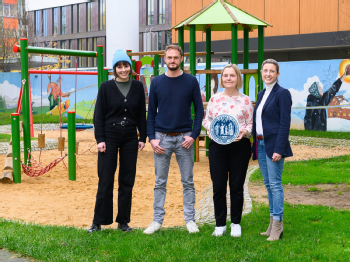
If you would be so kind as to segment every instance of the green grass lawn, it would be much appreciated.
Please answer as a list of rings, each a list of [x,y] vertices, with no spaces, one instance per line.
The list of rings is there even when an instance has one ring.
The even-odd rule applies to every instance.
[[[9,142],[11,138],[11,135],[7,134],[0,134],[0,142]],[[32,140],[37,140],[37,138],[35,137],[33,138],[30,139]],[[21,141],[23,141],[23,137],[21,137]]]
[[[322,131],[318,131],[300,130],[292,130],[294,129],[290,130],[290,135],[293,136],[315,137],[323,138],[340,139],[350,139],[350,132],[336,132]]]
[[[42,119],[43,123],[59,123],[60,121],[60,116],[48,115],[44,114]],[[0,112],[0,125],[6,125],[11,124],[11,120],[10,113],[2,112]],[[33,123],[36,124],[40,124],[41,122],[41,115],[39,114],[35,115],[33,115]],[[76,123],[82,123],[85,121],[83,119],[78,119],[77,118]],[[66,117],[62,117],[62,121],[63,123],[67,123],[67,119]],[[90,123],[90,119],[87,119],[85,122],[88,124]],[[23,116],[21,114],[20,119],[21,122],[23,120]]]
[[[329,183],[331,184],[346,183],[350,183],[350,155],[334,157],[315,160],[293,161],[289,162],[285,162],[283,170],[282,181],[283,184],[301,185],[312,185]],[[262,181],[262,175],[260,169],[258,169],[250,176],[250,181],[254,182],[258,181]]]
[[[211,236],[214,229],[214,225],[201,226],[199,234],[190,234],[183,228],[164,229],[152,235],[144,235],[141,230],[134,229],[133,233],[124,233],[118,230],[110,229],[90,235],[85,230],[68,227],[29,225],[23,223],[3,221],[0,225],[0,246],[41,261],[180,261],[349,261],[350,255],[350,228],[348,224],[350,220],[350,212],[336,210],[332,208],[319,206],[286,205],[284,220],[284,236],[280,241],[272,242],[267,242],[265,236],[260,236],[260,232],[265,231],[269,222],[268,209],[265,205],[254,206],[252,213],[243,217],[241,224],[242,228],[242,238],[232,238],[229,233],[219,238]]]

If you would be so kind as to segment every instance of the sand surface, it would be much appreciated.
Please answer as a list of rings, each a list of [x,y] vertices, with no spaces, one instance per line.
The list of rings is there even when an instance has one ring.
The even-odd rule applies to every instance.
[[[29,177],[22,172],[22,184],[0,184],[0,217],[12,219],[19,219],[24,221],[48,225],[62,225],[84,227],[90,227],[93,218],[95,199],[98,181],[97,172],[97,155],[90,152],[83,153],[91,147],[92,152],[97,152],[93,132],[89,131],[77,132],[77,139],[80,143],[79,148],[77,175],[77,181],[68,181],[68,171],[61,162],[49,172],[39,177],[33,178]],[[146,228],[153,219],[153,209],[154,167],[153,152],[149,143],[147,143],[145,149],[139,153],[135,186],[133,190],[133,196],[131,220],[130,226]],[[182,198],[182,188],[179,169],[174,155],[170,166],[165,207],[166,212],[163,226],[168,227],[180,225],[184,225]],[[339,148],[333,149],[313,148],[305,146],[293,146],[294,157],[287,160],[328,157],[350,153],[350,148]],[[200,162],[195,163],[194,170],[194,179],[197,197],[211,184],[208,160],[203,150],[200,154]],[[58,150],[42,151],[41,162],[44,167],[62,154]],[[117,196],[118,180],[116,174],[114,196],[114,216],[117,216]],[[45,131],[46,137],[57,139],[60,131]],[[0,167],[4,167],[5,155],[0,155]],[[33,152],[34,157],[38,159],[39,152]],[[251,161],[250,165],[255,165],[258,161]],[[115,221],[110,227],[118,227]],[[67,132],[63,131],[63,136],[67,137]],[[249,192],[254,195],[253,187]],[[68,163],[67,157],[63,162]]]

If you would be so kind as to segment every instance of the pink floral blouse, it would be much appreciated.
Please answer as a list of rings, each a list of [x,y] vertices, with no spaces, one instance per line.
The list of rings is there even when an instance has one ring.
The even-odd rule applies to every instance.
[[[212,97],[208,103],[204,119],[202,124],[208,132],[210,127],[211,122],[217,115],[224,114],[228,114],[234,117],[239,121],[240,131],[244,129],[248,130],[247,138],[250,138],[252,130],[253,120],[253,106],[251,101],[249,97],[243,94],[238,96],[232,96],[224,95],[221,93],[217,93]]]

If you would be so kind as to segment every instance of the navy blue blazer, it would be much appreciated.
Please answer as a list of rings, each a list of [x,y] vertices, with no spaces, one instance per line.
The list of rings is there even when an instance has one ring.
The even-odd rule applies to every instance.
[[[289,133],[291,121],[291,111],[292,101],[290,92],[276,83],[270,93],[263,107],[262,114],[262,121],[264,142],[267,156],[272,159],[273,153],[277,153],[285,157],[293,156],[289,141]],[[257,101],[254,109],[253,118],[253,126],[252,133],[254,141],[253,144],[253,160],[257,159],[256,117],[256,112],[266,90],[264,88],[257,96]]]

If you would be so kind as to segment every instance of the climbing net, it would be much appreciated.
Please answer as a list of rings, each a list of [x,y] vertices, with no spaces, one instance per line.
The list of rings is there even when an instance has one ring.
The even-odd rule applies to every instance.
[[[28,150],[28,159],[27,164],[24,164],[21,160],[22,169],[24,173],[30,177],[37,177],[43,175],[49,171],[53,168],[65,158],[68,154],[66,154],[52,161],[51,163],[44,167],[32,156],[29,149]]]

